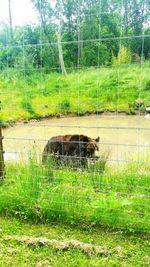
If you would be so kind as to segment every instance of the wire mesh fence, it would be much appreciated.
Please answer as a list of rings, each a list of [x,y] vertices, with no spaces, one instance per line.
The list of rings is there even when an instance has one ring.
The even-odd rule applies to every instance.
[[[105,1],[101,0],[67,1],[48,1],[36,0],[29,3],[38,16],[35,24],[13,25],[13,12],[9,11],[8,23],[1,23],[0,32],[0,58],[1,118],[1,124],[4,138],[1,143],[1,173],[6,173],[0,188],[0,214],[16,216],[26,219],[39,220],[45,222],[53,220],[78,224],[82,223],[95,225],[105,225],[133,230],[148,231],[150,220],[149,206],[150,160],[150,122],[149,118],[150,94],[150,63],[149,58],[150,52],[149,1]],[[15,0],[10,3],[15,6]],[[4,148],[4,162],[3,159],[3,146]]]

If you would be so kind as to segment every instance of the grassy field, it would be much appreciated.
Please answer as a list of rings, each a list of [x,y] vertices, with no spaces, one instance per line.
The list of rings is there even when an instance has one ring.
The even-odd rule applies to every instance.
[[[6,164],[6,180],[1,184],[0,191],[0,215],[6,216],[10,216],[34,222],[53,222],[63,222],[72,225],[80,225],[107,226],[113,229],[124,229],[125,231],[134,232],[149,231],[150,227],[150,222],[149,217],[150,211],[149,190],[150,182],[149,177],[150,173],[149,161],[148,154],[140,158],[139,155],[128,163],[124,164],[119,167],[107,166],[104,159],[89,167],[82,170],[79,168],[75,170],[67,166],[56,167],[52,158],[47,166],[43,166],[37,161],[35,156],[26,163]]]
[[[107,111],[123,111],[129,114],[134,114],[138,111],[139,107],[136,107],[135,101],[141,100],[145,101],[140,108],[143,112],[148,104],[149,106],[150,80],[150,70],[148,62],[141,66],[139,65],[122,66],[118,69],[117,67],[94,69],[75,71],[69,74],[66,78],[56,73],[46,74],[36,71],[31,74],[22,73],[17,70],[8,70],[0,74],[0,88],[2,93],[1,102],[2,109],[1,114],[1,121],[4,127],[9,123],[13,123],[19,120],[28,120],[34,118],[39,118],[49,116],[59,116],[62,114],[75,114],[82,115],[88,113],[93,113]]]
[[[139,266],[148,267],[150,262],[149,251],[150,241],[149,243],[148,235],[140,235],[126,234],[120,231],[108,231],[108,229],[103,228],[99,229],[95,229],[91,227],[74,228],[60,224],[43,225],[24,223],[15,219],[0,219],[0,266],[5,267],[11,266],[16,267],[20,266],[25,267],[31,266],[38,267],[57,267],[61,266],[74,267],[80,266],[82,267],[86,266],[90,267],[109,266],[135,266],[135,267]]]

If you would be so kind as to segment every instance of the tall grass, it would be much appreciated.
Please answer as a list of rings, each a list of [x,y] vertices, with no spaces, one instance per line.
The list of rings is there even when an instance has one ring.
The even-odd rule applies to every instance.
[[[48,164],[43,166],[38,161],[36,156],[30,158],[27,163],[7,164],[6,169],[7,176],[0,188],[0,214],[3,215],[15,216],[27,220],[48,222],[53,221],[59,221],[71,224],[82,224],[107,225],[116,228],[123,228],[131,231],[148,231],[149,227],[149,217],[150,205],[148,197],[149,193],[148,189],[150,184],[149,177],[150,171],[149,166],[145,164],[145,169],[141,176],[138,163],[134,166],[134,171],[129,164],[123,166],[119,171],[115,172],[115,167],[106,167],[106,161],[104,166],[102,161],[90,173],[89,168],[79,169],[75,170],[62,165],[59,169],[52,158]],[[103,171],[98,167],[103,165]]]

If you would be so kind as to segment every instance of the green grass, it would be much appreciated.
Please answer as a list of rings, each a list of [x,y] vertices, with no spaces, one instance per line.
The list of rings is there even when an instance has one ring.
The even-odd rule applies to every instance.
[[[73,114],[77,114],[82,115],[87,113],[91,113],[107,111],[123,111],[129,114],[135,114],[137,110],[136,109],[135,102],[139,99],[144,101],[144,103],[141,107],[141,110],[145,111],[145,107],[149,102],[149,94],[150,72],[149,63],[147,62],[142,67],[139,65],[121,66],[119,70],[117,67],[105,68],[107,67],[102,67],[99,69],[92,69],[75,71],[69,74],[66,78],[57,73],[44,74],[36,71],[25,77],[19,72],[15,70],[9,70],[0,74],[0,88],[2,92],[1,105],[2,105],[1,118],[1,122],[5,125],[21,120],[28,120],[34,118],[38,118],[50,116]]]
[[[149,178],[150,174],[150,169],[148,164],[144,163],[150,159],[148,151],[145,156],[142,156],[140,160],[141,164],[138,163],[140,156],[136,155],[130,162],[119,167],[108,166],[105,161],[105,157],[102,158],[100,163],[87,169],[81,170],[80,168],[75,170],[64,166],[56,167],[52,159],[47,166],[42,166],[37,160],[35,156],[25,163],[6,164],[6,180],[1,184],[0,191],[0,215],[6,216],[11,216],[25,220],[30,220],[34,222],[63,222],[72,225],[83,225],[107,226],[113,229],[123,229],[130,232],[149,231],[150,224],[149,217],[150,211],[149,190],[150,182]]]
[[[71,267],[86,266],[90,267],[109,266],[141,266],[148,267],[150,262],[149,253],[149,249],[150,243],[147,235],[126,234],[120,231],[110,231],[105,228],[98,229],[91,227],[74,228],[60,224],[39,224],[23,223],[15,219],[4,218],[0,218],[0,266],[5,267],[11,266],[16,267],[20,266],[24,267],[33,266],[39,266],[46,267],[50,266],[55,267],[64,266]],[[66,243],[66,240],[75,240],[94,246],[99,246],[105,249],[105,253],[99,254],[93,253],[90,256],[88,246],[85,253],[81,248],[76,248],[70,247],[62,249],[49,246],[43,243],[43,245],[39,245],[35,243],[34,238],[39,238],[39,237]],[[32,243],[16,241],[15,238],[22,239],[25,237],[32,240]],[[6,241],[9,236],[10,239]]]

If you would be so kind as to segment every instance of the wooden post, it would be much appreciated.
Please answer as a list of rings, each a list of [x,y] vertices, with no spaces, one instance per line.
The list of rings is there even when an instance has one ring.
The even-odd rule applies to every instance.
[[[5,172],[4,158],[3,143],[2,129],[0,124],[0,181],[4,180]]]

